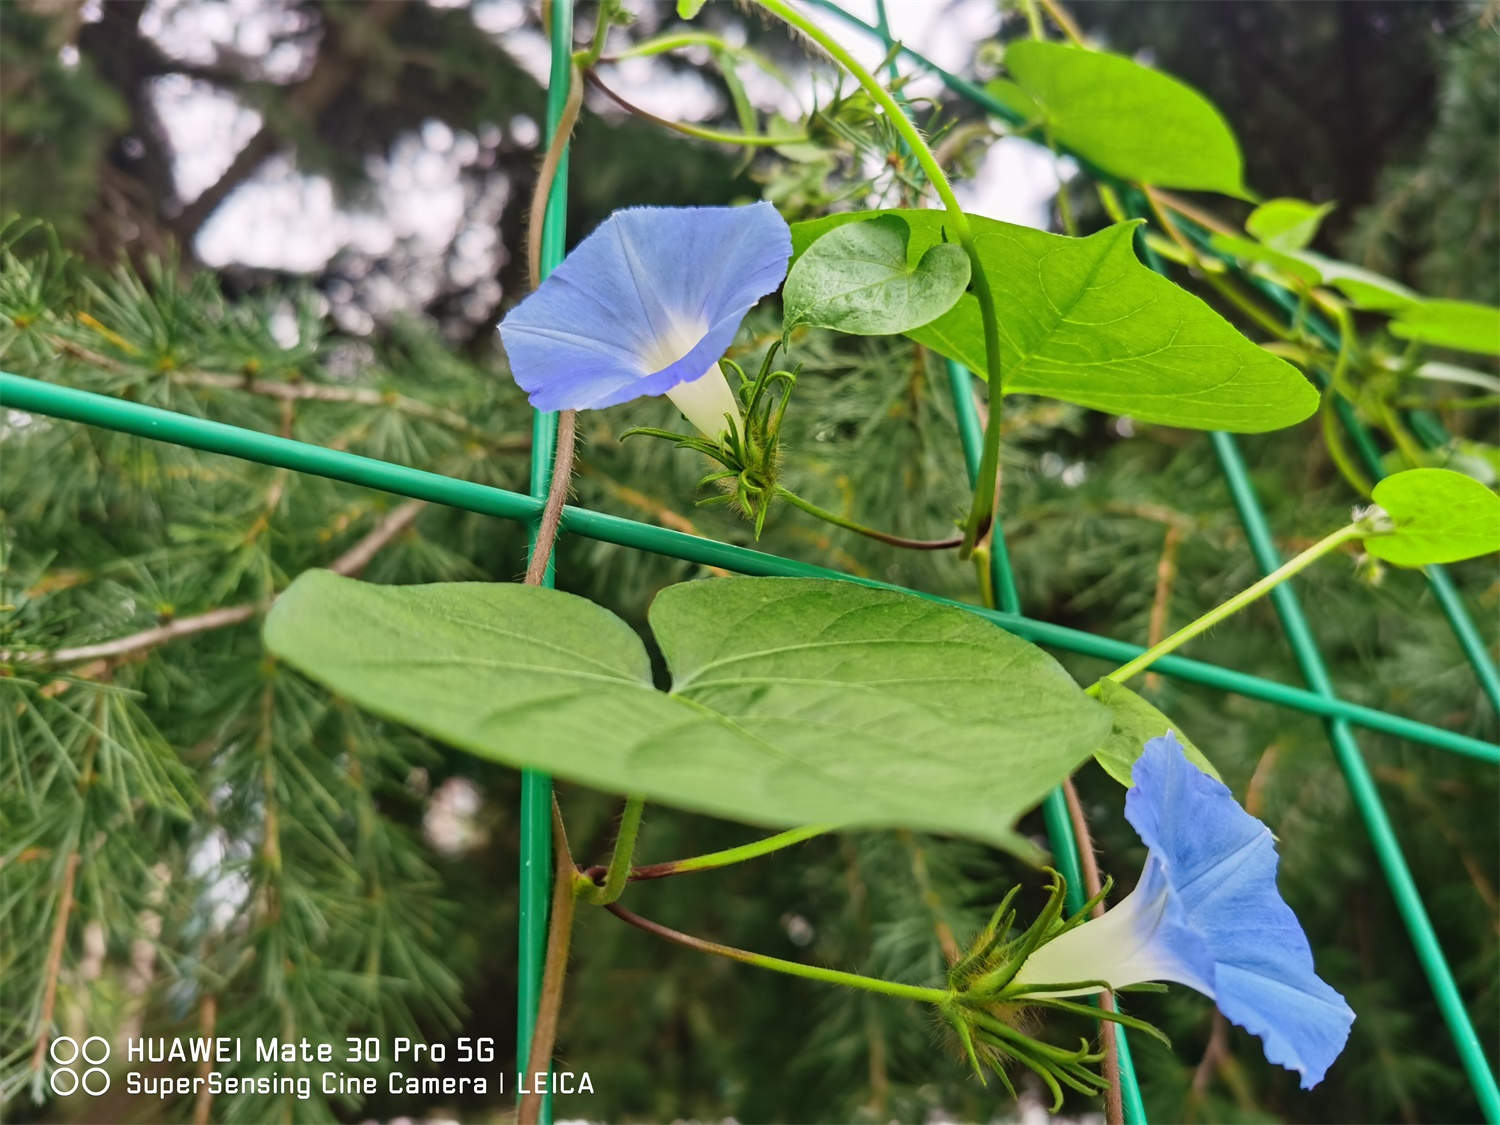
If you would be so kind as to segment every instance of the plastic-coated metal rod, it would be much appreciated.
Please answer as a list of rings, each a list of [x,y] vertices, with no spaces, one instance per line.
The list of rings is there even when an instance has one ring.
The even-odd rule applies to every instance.
[[[1044,822],[1057,866],[1067,880],[1066,899],[1069,911],[1079,911],[1085,899],[1079,847],[1062,788],[1049,792],[1042,805]],[[975,484],[983,458],[984,429],[974,397],[972,375],[967,369],[951,360],[945,360],[956,421],[971,488]],[[1019,616],[1021,612],[1019,595],[998,510],[994,513],[989,548],[988,580],[995,600],[1002,611]],[[1124,1027],[1117,1025],[1113,1028],[1120,1079],[1123,1112],[1127,1125],[1149,1125]],[[876,32],[888,46],[893,43],[885,0],[876,0]],[[887,68],[893,83],[900,77],[897,60],[891,57]],[[904,109],[906,102],[897,95]]]
[[[1331,718],[1327,724],[1331,745],[1404,922],[1483,1112],[1492,1123],[1500,1120],[1500,1094],[1474,1030],[1370,772],[1347,722]],[[1258,565],[1267,575],[1282,563],[1234,438],[1216,432],[1211,439]],[[1331,699],[1335,692],[1313,635],[1290,583],[1283,583],[1270,593],[1302,675],[1317,694]],[[1368,433],[1357,427],[1352,430],[1356,443],[1374,449]],[[1152,268],[1165,273],[1161,260],[1148,251],[1147,256]]]
[[[1066,901],[1070,912],[1077,912],[1086,900],[1078,842],[1061,787],[1050,792],[1042,803],[1042,813],[1057,867],[1066,879]],[[946,368],[968,475],[973,486],[982,458],[983,429],[973,395],[972,375],[966,368],[948,359]],[[990,581],[1001,610],[1020,616],[1020,601],[997,509],[990,538]],[[1124,1027],[1115,1025],[1114,1034],[1123,1116],[1128,1125],[1147,1125],[1148,1120]]]
[[[1494,710],[1500,717],[1500,672],[1448,572],[1442,565],[1430,565],[1422,569],[1431,590]],[[1368,473],[1377,481],[1387,475],[1374,437],[1343,397],[1336,397],[1335,406],[1339,417]],[[1238,271],[1244,279],[1282,309],[1290,319],[1295,316],[1299,301],[1296,295],[1262,277]],[[1303,319],[1308,327],[1330,349],[1337,351],[1340,346],[1339,333],[1312,309]],[[1185,234],[1205,253],[1214,255],[1231,267],[1235,264],[1208,244],[1204,232],[1188,219],[1180,223]],[[1422,440],[1431,447],[1443,439],[1442,429],[1428,415],[1418,415],[1416,428]]]
[[[538,770],[522,770],[519,824],[517,1045],[517,1073],[526,1068],[537,1017],[545,963],[553,873],[551,827],[553,794],[551,778]],[[572,80],[573,0],[550,0],[550,66],[544,138],[551,138],[560,123]],[[552,484],[558,427],[556,414],[536,411],[533,418],[529,494],[537,508],[530,522],[530,551],[536,551],[540,511]],[[565,253],[568,164],[567,137],[550,187],[543,218],[539,272],[544,279],[561,261]],[[539,1117],[540,1125],[551,1125],[553,1118],[551,1090],[544,1095]],[[549,557],[542,583],[554,586],[555,560]]]
[[[966,465],[971,478],[976,474],[982,457],[983,427],[973,393],[973,377],[967,369],[950,359],[945,363]],[[1020,615],[1019,595],[1009,557],[1008,548],[1003,534],[995,534],[990,545],[992,578],[997,605],[1004,611]]]
[[[77,422],[319,476],[504,519],[528,521],[538,517],[543,501],[523,494],[89,392],[0,372],[0,404],[17,410]],[[991,619],[1014,634],[1046,646],[1071,651],[1118,665],[1144,652],[1140,645],[849,575],[831,569],[586,509],[567,507],[561,525],[570,534],[754,576],[814,577],[843,580],[910,593]],[[1500,745],[1389,713],[1190,658],[1171,655],[1152,666],[1162,674],[1322,717],[1336,717],[1387,734],[1500,765]]]
[[[1423,568],[1433,593],[1493,707],[1500,715],[1500,673],[1450,577],[1441,566]],[[979,86],[939,66],[919,52],[903,45],[898,53],[936,76],[948,89],[1011,125],[1024,124],[1023,119]],[[1290,318],[1298,302],[1296,295],[1266,279],[1239,269],[1236,263],[1228,262],[1239,277],[1281,306]],[[805,0],[810,4],[831,12],[857,28],[890,44],[890,40],[879,28],[847,12],[833,0]],[[1313,310],[1304,319],[1312,331],[1330,348],[1338,349],[1338,333]],[[1352,412],[1340,403],[1340,418],[1357,444],[1373,449],[1368,433]],[[1120,189],[1131,188],[1073,153],[1068,153],[1092,179]],[[1206,245],[1204,233],[1187,218],[1181,218],[1178,224],[1203,251],[1218,254]],[[1385,473],[1366,456],[1366,463],[1377,478]]]
[[[1333,718],[1328,723],[1331,742],[1374,845],[1480,1104],[1490,1122],[1500,1121],[1500,1092],[1475,1034],[1376,789],[1345,718]],[[1500,711],[1500,677],[1454,586],[1441,567],[1425,568],[1432,590],[1485,691]],[[1260,566],[1268,573],[1281,563],[1232,439],[1220,433],[1212,437]],[[1329,701],[1336,698],[1316,646],[1290,586],[1284,583],[1271,594],[1305,677],[1317,695]],[[1014,125],[1017,116],[977,86],[936,66],[919,54],[903,47],[901,53],[929,68],[952,90]],[[890,44],[882,29],[855,18],[831,0],[809,0]],[[1341,418],[1369,463],[1373,444],[1351,411],[1342,410]],[[1339,346],[1330,328],[1319,316],[1310,318],[1313,328],[1330,348]],[[1289,310],[1290,293],[1249,279]],[[1114,181],[1085,163],[1085,169],[1098,180]],[[1166,672],[1165,660],[1157,667]],[[1379,476],[1378,464],[1370,467]]]
[[[1333,749],[1438,1004],[1485,1117],[1490,1122],[1500,1122],[1500,1092],[1485,1056],[1485,1051],[1472,1024],[1372,776],[1346,720],[1334,718],[1327,723]],[[1215,432],[1212,439],[1258,565],[1267,574],[1282,562],[1233,437]],[[1270,594],[1302,673],[1313,691],[1332,697],[1333,687],[1313,636],[1290,583],[1283,583]]]

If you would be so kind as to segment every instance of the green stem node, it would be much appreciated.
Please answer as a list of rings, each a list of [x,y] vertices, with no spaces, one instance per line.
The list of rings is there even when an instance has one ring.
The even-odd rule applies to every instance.
[[[630,796],[626,801],[621,817],[620,825],[610,862],[607,868],[602,885],[594,885],[591,881],[580,884],[588,901],[596,905],[607,905],[619,899],[629,880],[632,868],[632,859],[645,804],[644,797]]]

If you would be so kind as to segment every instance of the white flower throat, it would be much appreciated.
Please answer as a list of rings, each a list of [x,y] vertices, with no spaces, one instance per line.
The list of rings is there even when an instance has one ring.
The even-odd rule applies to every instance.
[[[1031,955],[1016,975],[1015,982],[1030,985],[1088,980],[1103,980],[1118,988],[1150,981],[1175,981],[1212,995],[1212,982],[1201,978],[1159,938],[1158,930],[1168,909],[1168,891],[1164,880],[1149,898],[1141,886],[1099,918],[1088,921],[1044,945]],[[1057,996],[1088,994],[1100,989],[1087,986],[1047,992]]]
[[[680,383],[665,392],[684,417],[710,439],[718,440],[728,427],[725,415],[733,419],[737,430],[743,431],[738,402],[717,360],[701,375],[694,379]],[[669,367],[691,351],[702,339],[708,327],[702,320],[675,319],[643,350],[640,359],[644,374],[651,374]]]

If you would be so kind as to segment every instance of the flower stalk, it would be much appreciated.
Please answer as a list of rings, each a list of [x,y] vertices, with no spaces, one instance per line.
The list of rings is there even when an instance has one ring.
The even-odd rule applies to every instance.
[[[1271,591],[1278,585],[1305,569],[1320,558],[1350,541],[1363,538],[1374,530],[1367,516],[1329,534],[1252,585],[1151,647],[1132,660],[1106,675],[1105,679],[1121,684],[1143,671],[1160,659]],[[1088,689],[1090,694],[1097,695],[1100,687],[1098,682]]]

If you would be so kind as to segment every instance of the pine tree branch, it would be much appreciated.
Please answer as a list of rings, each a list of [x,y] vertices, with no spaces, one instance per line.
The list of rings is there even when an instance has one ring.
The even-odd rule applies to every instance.
[[[187,387],[236,391],[284,401],[309,401],[392,408],[411,417],[437,423],[483,444],[497,452],[528,452],[531,446],[530,436],[499,437],[486,432],[460,413],[401,393],[377,388],[340,386],[320,383],[260,380],[241,374],[195,370],[178,370],[168,376],[172,382]],[[127,363],[93,350],[65,337],[50,333],[46,339],[64,352],[88,364],[116,373],[134,373],[137,369]]]
[[[261,607],[257,602],[216,609],[176,620],[168,624],[109,641],[55,650],[51,652],[0,652],[0,660],[17,663],[34,663],[52,665],[68,664],[96,660],[113,661],[139,653],[180,638],[235,625],[252,618]]]
[[[262,162],[284,142],[281,134],[269,123],[261,126],[234,158],[229,166],[214,183],[185,205],[171,221],[172,228],[184,246],[190,248],[198,231],[223,201],[258,169]],[[311,73],[289,94],[288,105],[294,113],[312,123],[338,98],[348,84],[359,76],[364,61],[359,52],[342,50],[336,36],[327,38]],[[404,0],[388,0],[388,2],[366,6],[359,15],[361,37],[370,37],[391,27],[405,6]]]
[[[1155,585],[1148,625],[1147,647],[1153,647],[1164,638],[1171,594],[1177,574],[1177,560],[1181,537],[1180,526],[1170,522],[1166,527],[1155,577]],[[1160,685],[1160,674],[1155,672],[1148,672],[1143,683],[1147,691],[1159,690]]]
[[[443,425],[502,452],[526,452],[532,444],[529,437],[498,438],[483,431],[458,412],[398,393],[373,388],[347,387],[305,382],[259,381],[239,375],[196,371],[180,371],[170,376],[173,382],[187,386],[241,391],[287,401],[309,400],[319,402],[391,407],[411,416]]]
[[[919,898],[930,912],[935,934],[947,965],[955,964],[963,955],[951,927],[942,916],[943,905],[941,898],[933,888],[929,877],[925,853],[910,830],[902,829],[897,833],[909,855],[910,868]]]
[[[217,609],[178,619],[167,624],[109,641],[48,651],[0,651],[0,663],[58,665],[95,661],[113,662],[148,651],[174,640],[243,623],[269,608],[268,602],[252,602]],[[413,500],[394,508],[375,528],[329,565],[328,569],[345,576],[355,576],[364,570],[377,554],[411,525],[428,502]]]
[[[208,1080],[215,1063],[206,1053],[197,1071],[203,1082],[194,1101],[192,1125],[208,1125],[214,1095]],[[215,1033],[218,1014],[218,998],[213,992],[205,993],[200,1009],[199,1032],[202,1041],[211,1041]]]
[[[44,973],[44,991],[37,1024],[38,1037],[31,1064],[32,1071],[40,1071],[44,1064],[49,1046],[62,958],[66,944],[67,930],[75,899],[74,893],[77,869],[81,858],[78,850],[72,850],[66,860],[60,896],[60,904],[50,941]]]
[[[338,574],[348,577],[356,576],[364,570],[377,554],[414,523],[415,519],[428,506],[426,501],[414,500],[405,503],[392,510],[375,528],[327,567]]]

